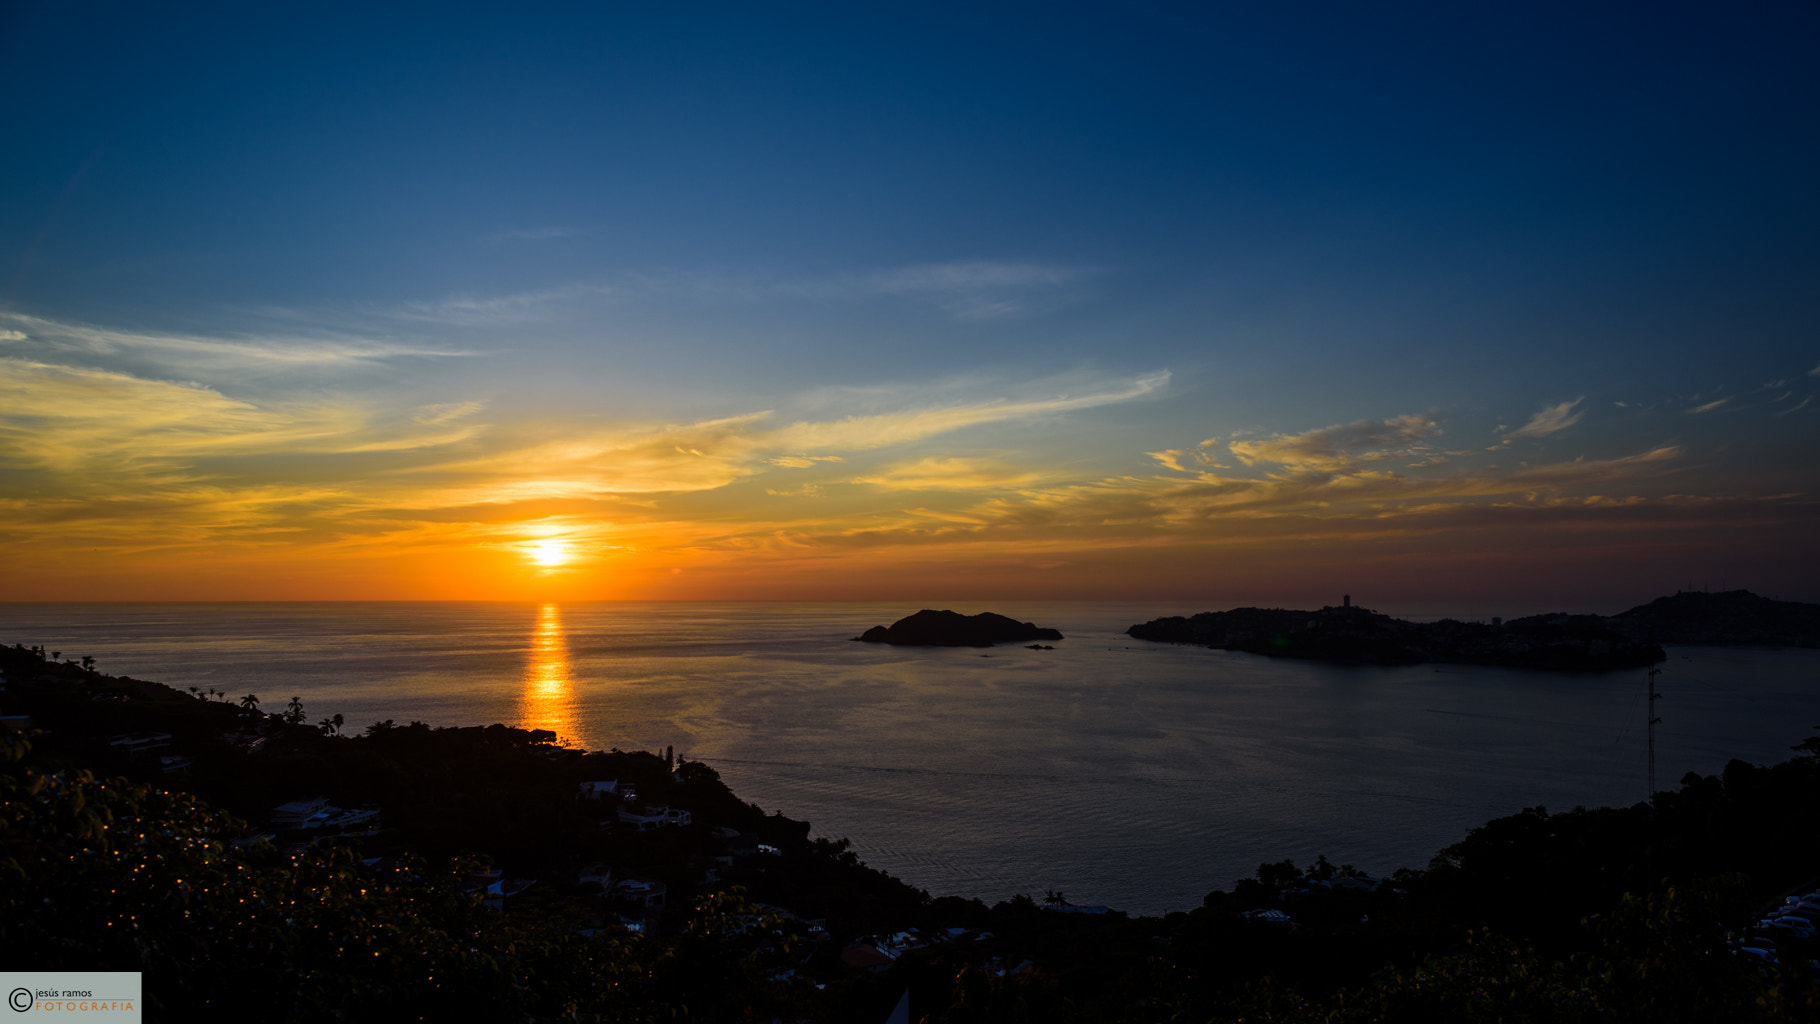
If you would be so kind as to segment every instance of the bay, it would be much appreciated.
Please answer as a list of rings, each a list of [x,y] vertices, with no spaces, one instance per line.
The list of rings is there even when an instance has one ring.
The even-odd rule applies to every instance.
[[[714,766],[742,798],[813,823],[816,835],[850,838],[861,858],[935,894],[995,899],[1059,889],[1073,902],[1150,913],[1187,908],[1268,860],[1328,858],[1376,873],[1424,865],[1435,851],[1489,818],[1531,807],[1634,804],[1646,794],[1644,673],[1560,674],[1459,666],[1347,667],[1134,641],[1122,634],[1131,623],[1204,609],[1129,603],[937,604],[966,612],[993,610],[1064,632],[1054,650],[891,648],[848,639],[916,609],[903,603],[598,603],[551,605],[461,603],[0,604],[0,642],[42,644],[70,658],[93,656],[103,671],[260,699],[272,711],[298,696],[313,720],[341,713],[351,732],[382,719],[443,725],[504,723],[547,729],[587,749],[674,749]],[[1729,759],[1777,762],[1820,721],[1820,651],[1677,647],[1658,682],[1657,786],[1671,788],[1685,772],[1717,773]]]

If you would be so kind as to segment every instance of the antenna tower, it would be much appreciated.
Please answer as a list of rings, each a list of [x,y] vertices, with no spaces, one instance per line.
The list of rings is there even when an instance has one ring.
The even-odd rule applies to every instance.
[[[1646,677],[1648,690],[1647,749],[1647,781],[1648,789],[1646,802],[1653,817],[1653,800],[1656,789],[1655,766],[1655,745],[1654,736],[1655,726],[1662,720],[1654,713],[1655,703],[1661,696],[1656,690],[1656,677],[1661,673],[1660,662],[1650,664]]]

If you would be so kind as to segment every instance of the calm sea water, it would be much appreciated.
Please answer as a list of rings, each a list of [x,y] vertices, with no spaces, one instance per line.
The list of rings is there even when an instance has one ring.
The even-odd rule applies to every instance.
[[[1645,681],[1641,672],[1575,676],[1467,667],[1349,668],[1129,640],[1128,624],[1198,608],[1080,603],[995,604],[991,609],[1063,631],[1053,651],[890,648],[847,639],[916,609],[900,604],[378,604],[0,604],[0,643],[43,644],[69,657],[94,656],[104,671],[259,698],[271,709],[300,696],[313,720],[340,712],[353,731],[379,719],[458,725],[498,722],[548,729],[588,749],[675,749],[714,766],[743,798],[813,823],[815,834],[850,838],[865,861],[936,893],[995,899],[1059,889],[1072,901],[1150,913],[1187,908],[1267,860],[1328,858],[1378,873],[1416,865],[1487,818],[1537,806],[1631,804],[1645,795]],[[1731,758],[1774,763],[1820,722],[1820,651],[1675,648],[1659,682],[1658,785],[1670,787],[1687,771],[1716,772]]]

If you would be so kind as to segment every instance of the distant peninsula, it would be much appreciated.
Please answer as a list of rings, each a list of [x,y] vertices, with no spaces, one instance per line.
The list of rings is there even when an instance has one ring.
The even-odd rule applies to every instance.
[[[1427,663],[1469,664],[1566,671],[1602,671],[1643,667],[1663,660],[1666,654],[1655,642],[1631,636],[1603,616],[1548,614],[1486,624],[1445,619],[1430,623],[1415,623],[1351,605],[1349,596],[1341,606],[1312,611],[1248,607],[1159,619],[1129,627],[1127,634],[1137,639],[1192,644],[1279,657],[1374,665],[1409,665]]]
[[[1061,632],[989,612],[968,616],[949,610],[940,611],[925,609],[897,621],[889,627],[875,626],[854,639],[858,641],[907,646],[989,647],[1001,643],[1064,639]]]
[[[1717,592],[1683,591],[1637,606],[1605,621],[1633,638],[1651,638],[1660,643],[1693,646],[1775,646],[1820,647],[1820,604],[1774,600],[1743,589]]]

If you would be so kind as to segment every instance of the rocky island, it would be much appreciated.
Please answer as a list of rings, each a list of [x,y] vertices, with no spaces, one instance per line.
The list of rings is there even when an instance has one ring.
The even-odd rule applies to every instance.
[[[1205,612],[1189,617],[1168,617],[1129,627],[1127,634],[1137,639],[1203,645],[1270,656],[1377,665],[1436,663],[1490,665],[1542,670],[1601,671],[1643,667],[1665,659],[1662,648],[1649,639],[1633,636],[1602,615],[1547,614],[1488,624],[1445,619],[1430,623],[1410,622],[1351,605],[1349,597],[1341,606],[1312,611],[1247,607],[1223,612]]]
[[[1820,604],[1776,600],[1759,596],[1745,589],[1719,592],[1682,591],[1630,609],[1607,620],[1609,624],[1635,639],[1651,639],[1660,643],[1695,646],[1794,646],[1810,648],[1820,646]]]
[[[988,647],[1003,643],[1064,639],[1061,632],[989,612],[968,616],[949,610],[938,611],[925,609],[897,621],[889,627],[875,626],[854,639],[858,641],[911,646],[947,646]]]

